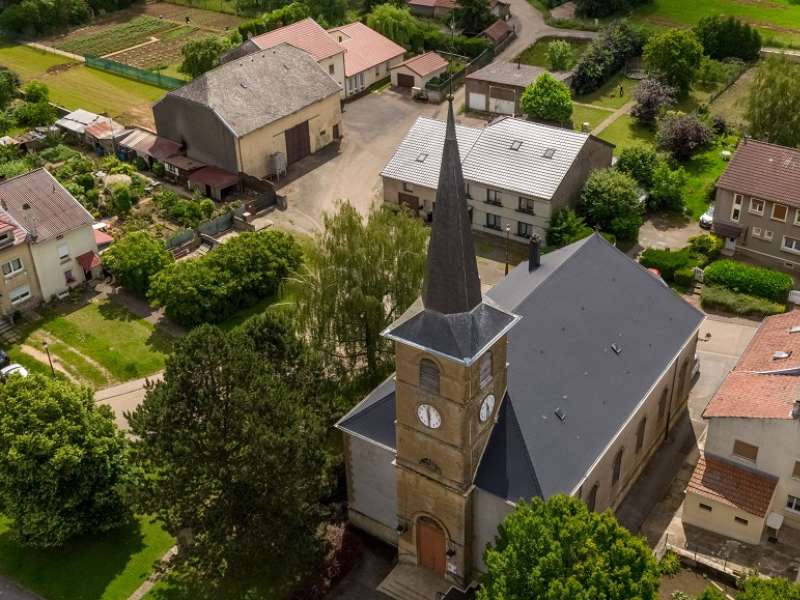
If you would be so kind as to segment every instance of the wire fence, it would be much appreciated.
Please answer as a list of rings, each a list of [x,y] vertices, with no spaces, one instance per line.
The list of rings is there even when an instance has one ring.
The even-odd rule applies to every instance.
[[[158,87],[168,90],[173,90],[183,86],[187,83],[182,80],[155,72],[142,69],[108,59],[89,55],[85,55],[85,62],[86,66],[111,73],[137,81]]]

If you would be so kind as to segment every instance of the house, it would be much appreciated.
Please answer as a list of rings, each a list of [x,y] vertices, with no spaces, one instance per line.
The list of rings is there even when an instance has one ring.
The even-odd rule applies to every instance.
[[[389,76],[389,69],[402,62],[405,49],[360,22],[356,22],[326,31],[310,17],[297,22],[251,38],[242,45],[223,56],[221,62],[242,58],[256,51],[272,48],[280,44],[289,44],[308,53],[340,87],[341,98],[346,98],[357,94],[376,82]]]
[[[101,275],[101,266],[94,234],[93,219],[86,209],[43,167],[22,175],[0,182],[0,220],[22,228],[27,233],[31,264],[27,268],[36,275],[42,299],[47,301],[80,283],[90,280]]]
[[[497,20],[483,31],[482,34],[485,37],[495,45],[498,45],[514,34],[514,29],[504,20]]]
[[[411,88],[424,88],[427,83],[432,79],[446,73],[448,66],[448,62],[435,52],[431,51],[412,58],[391,68],[391,77],[392,85],[396,87]]]
[[[469,110],[474,111],[508,115],[522,115],[523,111],[520,103],[522,95],[527,87],[548,71],[542,68],[518,63],[502,62],[493,62],[488,65],[467,75],[465,79],[467,106]],[[568,72],[551,73],[557,79],[569,85],[572,75]]]
[[[30,248],[28,233],[24,226],[17,222],[8,212],[0,210],[0,267],[2,271],[2,290],[0,290],[0,315],[4,318],[10,318],[15,312],[35,307],[41,302],[42,297]]]
[[[422,298],[382,333],[394,343],[396,371],[336,424],[343,434],[350,523],[397,547],[399,562],[428,568],[462,589],[486,570],[481,558],[486,544],[494,540],[498,524],[520,499],[546,498],[561,492],[582,498],[592,511],[618,507],[677,419],[684,418],[698,331],[704,315],[670,291],[647,271],[597,234],[540,257],[538,241],[532,241],[530,258],[482,297],[456,128],[450,103],[438,183]]]
[[[458,7],[458,3],[454,0],[407,0],[407,4],[412,15],[422,17],[440,19],[448,16]]]
[[[790,269],[800,268],[800,150],[745,138],[739,145],[716,185],[713,231],[725,239],[724,253],[728,255],[741,255],[768,266]]]
[[[800,380],[797,376],[800,362],[800,311],[795,311],[766,318],[734,368],[727,376],[702,415],[708,422],[705,447],[687,487],[682,516],[683,522],[750,544],[758,544],[764,535],[779,537],[781,527],[800,528]]]
[[[156,162],[162,163],[169,157],[179,153],[181,147],[179,143],[159,136],[152,132],[141,128],[134,128],[117,141],[118,151],[126,160],[132,160],[136,157],[143,159],[149,168]]]
[[[270,158],[280,154],[289,165],[337,140],[341,134],[341,112],[338,86],[308,53],[285,43],[223,64],[205,73],[186,85],[165,95],[153,108],[158,136],[180,144],[187,158],[237,175],[241,173],[260,178],[270,175]],[[165,167],[174,162],[172,158],[167,158]]]
[[[344,57],[345,79],[345,98],[359,93],[385,78],[389,77],[391,68],[403,62],[405,49],[384,36],[373,30],[360,22],[355,22],[329,30],[329,33],[345,51]]]
[[[468,200],[473,229],[504,236],[507,229],[514,240],[525,241],[533,235],[545,236],[552,215],[559,209],[577,205],[582,187],[592,170],[611,166],[613,146],[588,134],[503,116],[482,129],[456,125],[463,172],[467,184]],[[420,116],[411,128],[382,172],[384,201],[391,205],[402,205],[429,222],[432,217],[440,171],[440,161],[446,126],[444,122]]]

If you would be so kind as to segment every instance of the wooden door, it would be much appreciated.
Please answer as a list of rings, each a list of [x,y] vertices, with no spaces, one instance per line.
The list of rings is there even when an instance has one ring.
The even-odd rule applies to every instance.
[[[310,154],[310,147],[309,126],[308,121],[305,121],[285,131],[285,138],[287,153],[287,165],[299,160]]]
[[[410,88],[415,86],[415,79],[413,75],[404,74],[402,73],[398,73],[397,78],[398,86],[403,87]]]
[[[398,195],[398,197],[400,204],[409,208],[415,216],[418,216],[418,213],[420,206],[419,198],[415,196],[401,192]]]
[[[443,531],[439,525],[430,519],[422,517],[417,522],[417,553],[419,566],[430,569],[443,577],[445,573],[446,561],[445,536]]]

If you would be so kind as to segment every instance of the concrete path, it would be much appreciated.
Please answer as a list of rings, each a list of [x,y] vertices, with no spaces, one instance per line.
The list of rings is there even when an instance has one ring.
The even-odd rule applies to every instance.
[[[78,62],[84,63],[85,59],[83,56],[65,51],[46,45],[34,42],[26,42],[23,44],[29,47],[65,57]]]
[[[593,129],[591,133],[596,136],[598,135],[612,124],[623,115],[629,114],[635,103],[632,99],[623,106],[616,110]]]
[[[131,381],[95,392],[95,402],[106,405],[111,407],[114,412],[116,424],[123,430],[129,429],[124,413],[133,411],[143,400],[146,393],[146,385],[148,381],[154,382],[159,381],[163,378],[163,371],[147,377]]]
[[[127,600],[140,600],[148,593],[163,574],[160,570],[155,570],[128,598]],[[178,550],[177,546],[173,546],[161,559],[162,564],[168,562],[176,555]]]

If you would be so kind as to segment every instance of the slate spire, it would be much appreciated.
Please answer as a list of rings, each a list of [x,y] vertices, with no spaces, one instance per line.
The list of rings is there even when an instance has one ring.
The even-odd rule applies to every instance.
[[[448,102],[448,112],[445,138],[431,234],[428,251],[427,262],[422,298],[425,309],[445,314],[468,313],[482,301],[482,297],[466,196],[466,191],[457,141],[452,101],[451,97]]]

